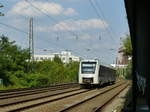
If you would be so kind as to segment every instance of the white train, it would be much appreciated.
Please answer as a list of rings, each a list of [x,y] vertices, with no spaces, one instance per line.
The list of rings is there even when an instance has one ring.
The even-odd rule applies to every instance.
[[[97,59],[93,60],[82,60],[80,63],[79,70],[79,74],[78,78],[79,78],[78,80],[80,85],[101,85],[105,83],[114,83],[116,80],[116,70],[110,67],[105,66],[100,64],[100,61]]]

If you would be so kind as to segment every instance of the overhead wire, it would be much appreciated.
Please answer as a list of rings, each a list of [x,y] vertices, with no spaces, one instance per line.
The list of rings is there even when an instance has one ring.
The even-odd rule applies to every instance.
[[[28,35],[29,33],[25,31],[23,31],[23,30],[18,28],[14,26],[3,23],[0,22],[0,25],[2,25],[10,29],[12,29],[24,34]],[[26,46],[28,44],[24,41],[19,43],[22,43],[20,44]]]
[[[77,34],[76,36],[76,40],[80,39],[79,38]],[[77,20],[73,18],[72,20]],[[54,6],[56,9],[58,8]],[[101,39],[101,37],[98,38]],[[46,0],[48,1],[50,0]],[[84,57],[86,57],[85,55]]]
[[[43,11],[37,7],[27,0],[24,0],[32,6],[32,7],[36,9],[43,14],[52,20],[52,21],[57,22],[59,21],[56,20],[51,16],[46,13],[46,11]],[[76,33],[75,33],[67,28],[67,27],[62,24],[59,24],[63,27],[68,29],[66,30],[74,36],[76,36]]]
[[[45,15],[51,19],[55,22],[59,22],[57,21],[51,16],[46,13],[44,12],[46,11],[43,11],[37,7],[32,4],[32,3],[27,0],[24,0],[27,2],[33,7]],[[73,31],[73,35],[74,35],[76,40],[80,39],[79,38],[79,36],[75,33]],[[57,9],[57,6],[56,8],[54,4],[53,7]],[[74,19],[72,20],[77,20],[75,19]],[[49,0],[47,0],[47,1],[48,1]],[[70,30],[70,32],[71,32],[71,31]]]
[[[57,11],[58,9],[54,4],[51,4]],[[76,33],[75,39],[78,40],[79,39],[77,34]],[[72,19],[70,20],[76,21],[77,19],[69,17],[70,18]],[[63,16],[68,17],[66,15]],[[46,1],[49,2],[49,0]],[[62,16],[62,15],[63,14],[59,15]],[[73,25],[73,24],[72,23],[72,25]]]
[[[44,12],[46,11],[43,11],[37,7],[27,0],[24,0],[27,2],[34,8],[41,12],[42,13],[55,22],[59,22],[52,17],[46,13]],[[67,31],[71,33],[78,39],[78,36],[73,32],[69,30]],[[98,10],[97,12],[97,13],[100,18],[99,12],[98,14]],[[65,27],[67,26],[64,26],[62,23],[61,26]],[[105,27],[105,23],[102,21],[104,25]],[[93,4],[92,6],[94,6]],[[96,10],[97,10],[97,9],[96,8]]]
[[[88,0],[90,4],[95,11],[94,11],[97,15],[99,18],[100,20],[101,18],[101,17],[98,10],[95,6],[93,2],[91,1],[93,0]],[[105,26],[108,33],[113,41],[115,41],[112,35],[109,30],[108,28],[107,30],[107,28],[103,20],[102,19],[102,24]]]
[[[56,22],[55,19],[51,18],[52,17],[46,14],[46,13],[42,11],[38,8],[36,7],[31,3],[26,0],[25,1],[27,2],[34,8],[41,12],[41,13],[45,13],[43,14],[52,19],[54,19],[52,20]],[[52,44],[56,46],[54,43],[50,43]],[[57,47],[58,47],[58,46],[57,45]],[[62,48],[62,47],[61,46],[61,48]]]
[[[79,38],[76,34],[76,40],[80,39]],[[73,18],[72,18],[72,20],[77,20]],[[53,5],[56,9],[58,8]],[[86,56],[84,55],[84,57],[88,57]],[[50,0],[46,0],[48,1]],[[101,38],[101,37],[100,36],[100,38]]]
[[[4,26],[17,31],[25,34],[28,34],[28,32],[26,32],[18,28],[17,28],[14,26],[3,23],[0,22],[0,24]]]
[[[74,21],[77,21],[79,16],[76,15],[76,18],[70,17],[69,18]],[[77,34],[76,33],[75,39],[78,40],[79,39],[79,35]],[[55,9],[59,9],[56,7],[54,7],[56,6],[52,4]],[[80,29],[80,32],[85,32],[85,31]],[[63,15],[67,17],[69,16]],[[48,1],[50,0],[46,0]],[[80,27],[80,24],[79,25]]]
[[[43,11],[31,3],[31,2],[28,1],[28,0],[24,0],[30,4],[33,8],[37,9],[39,11],[48,17],[48,18],[52,19],[54,22],[59,22],[56,20],[51,16],[46,13],[45,13],[45,11]],[[79,36],[75,33],[73,31],[68,30],[70,33],[72,33],[75,37],[76,40],[78,40],[79,39]],[[70,16],[69,18],[71,18],[71,20],[76,21],[77,20],[77,18],[71,18]],[[55,9],[58,10],[58,8],[55,5],[52,4],[52,5]],[[60,25],[64,27],[67,27],[62,24]],[[46,0],[47,2],[49,2],[49,0]],[[84,32],[80,29],[80,31]],[[64,21],[64,23],[67,23]],[[69,23],[72,24],[72,23]],[[66,17],[67,17],[67,16]],[[71,21],[70,21],[71,22]]]
[[[44,12],[40,9],[35,6],[30,2],[28,0],[24,0],[27,2],[33,7],[45,15],[49,18],[53,20],[55,22],[59,22],[57,21],[54,19],[52,19],[54,18],[50,16]],[[73,34],[76,38],[77,40],[78,38],[78,37],[74,32]],[[70,31],[69,30],[69,32],[70,32]],[[72,32],[71,31],[71,33],[72,33]],[[75,50],[75,49],[74,48],[74,50]]]
[[[30,4],[30,5],[41,13],[43,14],[55,22],[57,22],[55,19],[46,13],[44,12],[46,11],[43,11],[37,7],[32,4],[32,3],[27,0],[25,0],[26,2]],[[54,43],[50,43],[52,44],[56,46]],[[76,36],[74,33],[72,34]],[[69,30],[68,32],[70,32]],[[63,25],[63,27],[64,27],[64,26]],[[72,33],[72,32],[71,31],[71,33]],[[59,46],[60,46],[60,45],[59,44]],[[57,45],[57,47],[58,47],[58,46]],[[62,48],[62,47],[61,46],[61,48]]]
[[[102,15],[103,19],[105,20],[106,17],[105,16],[103,13],[103,12],[100,8],[99,6],[100,12],[101,14],[100,16],[99,11],[96,7],[94,3],[93,2],[95,1],[89,0],[89,2],[94,10],[95,10],[95,12],[100,19],[101,19],[101,15]],[[106,27],[106,29],[111,38],[115,43],[116,41],[113,37],[113,36],[111,32],[113,32],[112,29],[110,31],[109,28]],[[98,7],[98,3],[96,2],[97,7]],[[105,24],[102,20],[103,25],[105,25]],[[115,36],[116,36],[116,35],[115,34]]]
[[[95,6],[96,4],[97,6],[98,7],[101,14],[103,18],[103,19],[107,20],[107,19],[101,8],[100,4],[95,0],[92,2],[95,2]],[[115,34],[116,38],[117,36],[114,32],[111,26],[110,25],[110,29],[114,36]]]
[[[17,31],[28,35],[29,33],[22,30],[14,26],[3,23],[0,22],[0,24],[4,26]],[[78,51],[79,50],[71,49],[70,50],[77,53]],[[53,42],[52,44],[56,46]],[[62,48],[64,47],[59,46]],[[79,52],[78,54],[80,54]],[[57,45],[57,47],[58,47],[58,46]]]
[[[101,8],[101,6],[96,0],[92,1],[95,2],[95,3],[99,9],[100,13],[101,12],[103,19],[107,20],[105,19],[107,19]],[[116,32],[115,34],[111,26],[109,27],[114,36],[116,36],[117,38]]]

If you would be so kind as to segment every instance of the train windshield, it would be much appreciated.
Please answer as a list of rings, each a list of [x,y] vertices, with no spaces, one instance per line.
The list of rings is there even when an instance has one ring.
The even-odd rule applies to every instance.
[[[95,73],[96,63],[97,62],[82,62],[81,67],[81,71],[83,74],[86,73],[93,73],[94,74]]]

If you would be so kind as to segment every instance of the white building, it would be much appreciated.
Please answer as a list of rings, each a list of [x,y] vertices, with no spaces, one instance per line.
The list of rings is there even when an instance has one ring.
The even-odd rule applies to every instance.
[[[54,53],[47,55],[34,55],[34,60],[36,61],[49,60],[53,60],[55,56],[57,56],[61,59],[63,63],[69,63],[71,61],[80,61],[81,58],[77,56],[72,55],[72,53],[68,51],[63,51],[59,53]]]

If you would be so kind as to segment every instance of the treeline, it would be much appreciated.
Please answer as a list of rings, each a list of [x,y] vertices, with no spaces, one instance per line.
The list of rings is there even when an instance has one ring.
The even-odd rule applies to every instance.
[[[47,60],[39,62],[29,62],[29,50],[27,49],[23,49],[15,44],[15,41],[10,41],[7,36],[6,38],[3,34],[0,38],[0,78],[2,81],[0,85],[1,89],[17,88],[32,87],[40,86],[44,86],[52,84],[60,83],[77,82],[77,81],[79,62],[71,62],[67,64],[63,64],[59,58],[57,57],[55,57],[53,61]]]
[[[132,49],[133,51],[132,46],[131,39],[130,35],[127,34],[125,40],[124,38],[123,43],[124,55],[130,57],[131,57],[131,61],[130,59],[126,68],[118,68],[117,70],[117,74],[119,78],[120,76],[126,79],[132,79]]]
[[[125,79],[132,79],[132,60],[130,60],[127,66],[128,67],[122,68],[117,68],[117,72],[116,73],[117,77]]]

